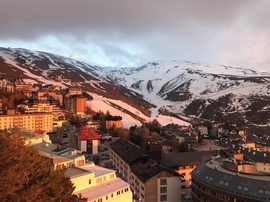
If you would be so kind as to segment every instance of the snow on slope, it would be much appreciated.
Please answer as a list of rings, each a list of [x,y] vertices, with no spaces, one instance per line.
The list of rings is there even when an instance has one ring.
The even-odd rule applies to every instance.
[[[121,101],[106,98],[93,93],[89,93],[93,98],[93,100],[89,101],[88,100],[87,106],[91,108],[92,110],[97,111],[101,111],[105,113],[109,111],[111,115],[116,116],[120,116],[122,117],[123,127],[126,128],[130,128],[130,127],[135,125],[140,126],[142,125],[139,121],[135,119],[131,116],[122,112],[122,111],[111,106],[109,102],[110,102],[114,103],[131,112],[138,115],[139,116],[144,119],[148,122],[157,119],[159,123],[163,126],[172,123],[180,125],[190,125],[189,123],[173,117],[166,116],[160,115],[156,115],[158,114],[157,110],[155,111],[151,111],[153,112],[151,118],[147,117],[141,113],[139,113],[136,109],[129,105]]]
[[[19,69],[23,71],[25,75],[29,76],[31,78],[35,79],[40,82],[50,84],[56,85],[64,87],[63,83],[59,82],[56,82],[52,80],[45,79],[44,77],[33,74],[26,69],[17,65],[15,61],[15,59],[11,59],[11,56],[7,57],[7,55],[3,54],[0,51],[0,55],[6,62],[6,63],[10,64]],[[31,81],[30,79],[29,81]]]
[[[181,109],[184,109],[191,100],[200,99],[216,99],[226,94],[231,93],[238,95],[263,94],[267,94],[268,90],[264,84],[256,83],[256,82],[244,80],[248,78],[269,76],[269,78],[265,78],[264,80],[270,82],[270,72],[269,64],[264,67],[257,66],[243,67],[219,65],[212,65],[179,61],[157,61],[152,63],[149,63],[139,68],[127,68],[119,70],[111,71],[106,75],[118,83],[129,88],[143,95],[146,100],[158,106],[158,108],[164,106],[169,106],[181,114]],[[181,94],[181,90],[183,90],[183,94],[190,93],[190,100],[174,102],[166,100],[167,92],[175,91],[176,93]],[[149,91],[149,83],[151,83],[151,88]],[[178,88],[182,85],[182,89]]]

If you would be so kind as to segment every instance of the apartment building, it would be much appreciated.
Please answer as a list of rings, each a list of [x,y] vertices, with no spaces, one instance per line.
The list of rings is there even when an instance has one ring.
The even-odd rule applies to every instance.
[[[106,119],[106,128],[108,129],[113,127],[117,128],[121,128],[122,126],[122,117],[120,116],[108,116]]]
[[[22,114],[18,114],[12,113],[14,114],[0,115],[0,130],[2,130],[16,127],[27,130],[32,131],[48,131],[46,132],[52,131],[53,127],[53,117],[52,113],[42,113]]]
[[[156,160],[161,164],[166,165],[168,165],[167,166],[183,176],[181,183],[182,188],[189,187],[191,186],[192,182],[191,172],[203,162],[208,159],[213,155],[218,155],[218,151],[214,151],[201,151],[189,152],[171,153],[167,153],[162,155],[162,158]]]
[[[40,136],[31,137],[29,140],[35,148],[39,150],[40,154],[43,155],[52,160],[53,168],[55,169],[58,167],[64,167],[68,168],[66,174],[71,180],[75,187],[74,194],[80,194],[90,202],[120,202],[118,201],[132,202],[133,198],[131,190],[129,184],[116,176],[116,171],[101,167],[96,165],[92,162],[88,163],[85,162],[85,157],[80,151],[71,148],[63,147],[50,143],[50,141],[46,142],[45,139]]]
[[[144,154],[143,149],[128,141],[127,141],[121,139],[109,145],[111,146],[109,151],[111,158],[113,164],[126,182],[130,184],[135,200],[143,202],[160,202],[181,201],[181,175],[169,168],[158,163],[152,159],[150,159],[148,154]]]
[[[86,98],[81,95],[72,95],[65,98],[65,109],[75,114],[84,114],[86,110],[86,104],[87,98]]]
[[[68,90],[68,94],[71,95],[82,95],[83,92],[81,88],[79,87],[69,87]]]
[[[62,92],[58,90],[46,89],[41,89],[43,90],[38,90],[37,93],[37,99],[40,100],[48,100],[48,98],[54,98],[53,102],[54,101],[56,101],[61,107],[63,104],[63,96]]]
[[[30,91],[34,90],[33,89],[32,85],[31,84],[27,84],[21,83],[23,84],[16,84],[15,87],[17,92]]]
[[[80,194],[84,197],[88,199],[87,201],[92,202],[121,202],[119,201],[128,202],[132,202],[133,198],[131,190],[129,184],[116,176],[116,171],[105,168],[93,164],[89,164],[79,167],[75,167],[68,170],[67,174],[76,187],[74,191],[75,194]]]

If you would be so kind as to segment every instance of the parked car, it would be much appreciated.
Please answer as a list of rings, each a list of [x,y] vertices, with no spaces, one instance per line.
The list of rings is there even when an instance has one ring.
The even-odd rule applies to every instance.
[[[108,135],[103,135],[101,136],[101,140],[111,140],[112,138],[112,136],[107,134]]]

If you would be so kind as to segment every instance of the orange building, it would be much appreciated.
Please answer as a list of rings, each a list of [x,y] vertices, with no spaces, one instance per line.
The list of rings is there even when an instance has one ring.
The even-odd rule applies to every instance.
[[[70,96],[66,98],[65,99],[65,109],[75,114],[83,114],[86,110],[86,104],[87,98],[86,98],[81,95],[74,95]]]
[[[120,128],[122,127],[122,117],[120,116],[108,116],[106,119],[106,128],[108,129],[113,127]]]

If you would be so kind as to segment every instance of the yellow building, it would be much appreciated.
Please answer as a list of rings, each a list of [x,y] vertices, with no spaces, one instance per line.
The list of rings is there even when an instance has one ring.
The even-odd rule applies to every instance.
[[[53,123],[53,117],[52,113],[35,113],[31,114],[16,114],[0,115],[0,130],[2,130],[17,127],[25,130],[34,131],[52,131]]]
[[[76,187],[74,193],[76,194],[80,194],[84,197],[88,199],[87,202],[100,202],[104,201],[109,202],[121,202],[119,201],[128,202],[132,202],[132,193],[129,184],[116,176],[116,171],[101,167],[94,164],[89,164],[84,166],[71,168],[67,172],[67,174]]]
[[[71,148],[63,147],[53,144],[44,141],[44,137],[40,137],[40,141],[36,140],[39,137],[35,136],[28,140],[30,141],[35,148],[39,150],[40,154],[47,157],[51,159],[54,169],[59,166],[62,167],[64,166],[68,168],[66,174],[71,180],[75,187],[74,194],[80,194],[90,202],[117,202],[121,201],[128,202],[132,202],[133,198],[131,190],[129,184],[116,176],[116,171],[101,167],[96,165],[92,162],[88,163],[85,163],[85,156],[77,150]]]

